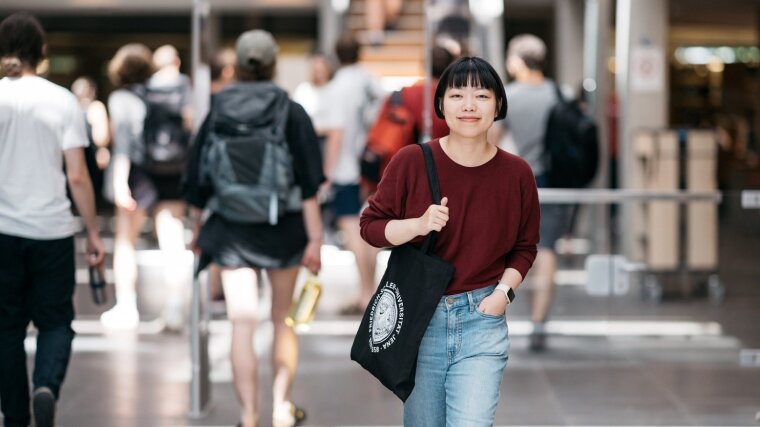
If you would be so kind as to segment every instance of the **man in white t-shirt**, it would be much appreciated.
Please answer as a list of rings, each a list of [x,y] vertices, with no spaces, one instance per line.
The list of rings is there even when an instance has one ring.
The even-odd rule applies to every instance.
[[[0,65],[7,76],[0,81],[0,403],[6,427],[28,426],[33,415],[36,427],[54,426],[56,401],[68,364],[74,332],[70,326],[74,316],[72,300],[75,285],[74,234],[78,229],[66,192],[67,185],[87,231],[88,264],[100,268],[105,253],[96,222],[93,191],[84,156],[84,148],[88,145],[84,117],[72,93],[35,75],[36,64],[43,58],[44,33],[38,21],[27,13],[15,13],[0,23]],[[34,389],[30,413],[30,398],[24,341],[29,321],[33,321],[38,331],[33,380]]]
[[[361,239],[359,225],[359,215],[363,202],[360,192],[360,178],[359,161],[365,146],[368,130],[384,95],[382,88],[376,79],[357,63],[360,46],[352,34],[346,33],[336,43],[336,55],[340,62],[340,67],[328,85],[328,99],[333,100],[323,124],[327,129],[338,130],[330,134],[325,141],[324,172],[331,187],[333,199],[332,206],[338,229],[341,233],[345,246],[354,253],[360,280],[360,292],[356,302],[344,308],[344,314],[361,314],[371,299],[376,286],[374,280],[377,251]]]

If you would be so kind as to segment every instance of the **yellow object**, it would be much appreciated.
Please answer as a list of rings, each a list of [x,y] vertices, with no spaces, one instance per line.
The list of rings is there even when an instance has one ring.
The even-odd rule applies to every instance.
[[[311,275],[307,280],[302,289],[299,298],[294,301],[284,322],[289,326],[295,327],[298,329],[306,329],[313,319],[316,312],[318,302],[322,292],[322,286],[317,276]]]

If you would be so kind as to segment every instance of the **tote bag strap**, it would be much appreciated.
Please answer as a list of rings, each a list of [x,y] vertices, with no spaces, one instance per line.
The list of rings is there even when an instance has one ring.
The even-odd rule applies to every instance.
[[[428,143],[419,143],[420,146],[423,151],[427,175],[432,197],[433,204],[440,204],[441,198],[437,172],[431,149]],[[435,231],[431,231],[427,236],[421,248],[422,252],[426,254],[430,253],[433,250],[438,233]]]

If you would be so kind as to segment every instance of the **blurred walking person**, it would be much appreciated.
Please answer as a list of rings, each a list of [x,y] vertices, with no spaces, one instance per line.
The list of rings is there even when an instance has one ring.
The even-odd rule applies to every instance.
[[[506,86],[506,92],[512,106],[505,120],[505,127],[510,136],[515,152],[530,164],[539,188],[547,186],[547,168],[544,139],[551,110],[558,102],[554,83],[544,77],[543,70],[546,54],[546,46],[542,40],[531,34],[521,34],[513,38],[508,45],[506,64],[508,73],[516,80]],[[554,278],[557,268],[557,255],[554,248],[558,239],[570,230],[570,206],[554,204],[541,204],[541,218],[540,239],[535,267],[527,280],[529,284],[526,288],[532,291],[532,312],[533,330],[530,337],[529,349],[538,352],[545,350],[547,337],[545,326],[549,313],[556,285]]]
[[[163,161],[161,147],[145,134],[159,134],[161,125],[148,115],[149,107],[146,85],[155,70],[151,52],[146,46],[139,44],[127,44],[118,50],[108,65],[109,78],[117,90],[111,93],[108,102],[113,138],[113,192],[116,214],[114,269],[116,292],[116,305],[101,316],[101,321],[107,329],[134,329],[139,321],[136,296],[137,266],[135,248],[148,214],[153,215],[159,245],[166,263],[164,270],[167,295],[164,317],[167,327],[175,331],[182,327],[181,313],[178,309],[181,299],[177,295],[190,280],[190,268],[184,268],[185,249],[182,218],[185,214],[185,204],[181,200],[179,189],[181,170],[185,163],[183,158]],[[151,115],[157,110],[150,107]]]
[[[67,370],[74,333],[70,325],[75,315],[72,300],[75,284],[75,261],[74,234],[79,228],[70,211],[71,204],[66,196],[66,183],[86,230],[87,263],[99,266],[104,259],[104,247],[100,238],[95,215],[94,196],[84,156],[84,149],[88,144],[84,117],[72,93],[36,75],[36,66],[45,56],[45,34],[37,19],[27,13],[15,13],[0,23],[0,64],[6,76],[0,82],[0,402],[6,427],[27,427],[32,417],[35,427],[54,426],[56,401]],[[24,342],[30,320],[38,330],[32,383],[31,412],[27,363]]]
[[[71,87],[71,91],[75,95],[84,114],[86,122],[89,144],[85,151],[85,156],[96,199],[96,205],[100,205],[104,181],[104,173],[110,161],[110,152],[108,148],[110,141],[110,125],[105,105],[97,99],[97,87],[93,79],[85,75],[76,79]]]
[[[369,128],[374,123],[377,108],[381,103],[384,93],[378,81],[358,63],[360,46],[352,34],[346,32],[337,40],[335,50],[340,63],[340,67],[331,81],[329,91],[331,99],[340,100],[331,105],[336,122],[332,129],[340,131],[331,133],[325,142],[324,168],[333,198],[332,208],[343,243],[355,256],[360,282],[358,300],[343,309],[343,314],[362,314],[376,288],[375,277],[377,251],[361,239],[359,227],[359,215],[363,202],[360,192],[360,177],[359,162],[364,149]]]
[[[156,123],[154,129],[149,126],[146,142],[146,155],[158,165],[146,170],[157,184],[164,187],[161,203],[155,207],[154,214],[156,220],[159,245],[167,262],[164,266],[164,274],[165,300],[162,315],[167,331],[180,332],[185,324],[184,309],[190,282],[189,267],[184,257],[185,241],[184,218],[188,207],[179,195],[181,176],[186,163],[194,121],[192,84],[188,76],[180,72],[181,60],[178,51],[174,46],[168,44],[158,47],[153,54],[153,60],[156,70],[147,82],[145,89],[145,100],[150,104],[150,112],[154,117],[148,117],[146,124]],[[156,142],[163,147],[160,151],[151,149]]]
[[[273,404],[272,422],[275,427],[292,426],[304,419],[305,413],[290,400],[298,357],[298,342],[292,327],[285,323],[300,266],[315,274],[319,271],[322,230],[316,193],[324,179],[317,138],[310,119],[301,106],[289,100],[286,92],[273,83],[278,47],[270,33],[260,30],[253,30],[241,34],[236,43],[238,81],[218,92],[194,144],[186,174],[185,197],[197,212],[208,207],[212,214],[200,227],[200,234],[195,240],[201,253],[201,269],[210,262],[221,267],[227,314],[232,326],[231,358],[234,385],[241,405],[241,427],[258,426],[260,415],[258,400],[257,363],[253,340],[257,320],[262,317],[258,311],[259,301],[258,271],[265,269],[272,286],[271,320],[274,327],[272,348],[273,380],[272,390]]]

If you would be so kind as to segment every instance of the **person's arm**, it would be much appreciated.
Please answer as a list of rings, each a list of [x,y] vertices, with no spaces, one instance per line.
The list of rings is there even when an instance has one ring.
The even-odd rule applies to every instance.
[[[87,109],[87,119],[91,127],[92,138],[95,145],[99,148],[103,148],[107,147],[110,141],[110,134],[108,116],[105,106],[102,102],[95,100]]]
[[[129,211],[134,211],[137,207],[136,201],[132,198],[131,191],[128,184],[128,179],[130,172],[131,164],[127,156],[119,155],[114,158],[113,173],[114,202],[117,206],[125,209]]]
[[[289,109],[288,125],[286,129],[286,135],[293,159],[293,164],[296,180],[296,185],[300,187],[303,199],[302,204],[303,219],[308,238],[308,242],[302,258],[302,263],[312,274],[317,274],[321,267],[322,223],[317,195],[321,183],[324,182],[324,178],[318,140],[311,121],[305,111],[299,104],[292,102]]]
[[[417,146],[408,146],[403,148],[395,155],[391,159],[379,184],[376,192],[368,200],[368,207],[362,211],[360,219],[360,230],[362,238],[371,245],[378,248],[398,246],[413,240],[419,236],[427,235],[431,230],[440,231],[446,224],[449,218],[448,199],[443,197],[441,205],[430,205],[421,216],[410,218],[405,211],[407,198],[415,197],[410,191],[408,185],[423,163],[422,151]]]
[[[516,242],[512,249],[507,255],[505,261],[506,267],[500,282],[516,291],[535,260],[539,238],[540,208],[535,180],[528,165],[524,163],[521,184],[521,199],[520,208],[522,212]],[[497,290],[482,301],[479,309],[482,313],[499,315],[505,312],[508,302],[503,292]]]
[[[133,144],[141,144],[143,122],[146,112],[144,102],[135,95],[124,90],[118,90],[109,96],[108,107],[110,113],[113,138],[113,180],[114,202],[117,207],[132,211],[137,207],[136,201],[132,198],[128,183],[131,166],[130,154]]]
[[[319,205],[316,196],[303,201],[303,218],[308,238],[308,242],[302,259],[302,263],[312,274],[317,274],[321,268],[321,250],[323,231]]]
[[[99,169],[104,170],[108,165],[110,161],[110,153],[107,148],[110,141],[110,132],[108,116],[105,106],[101,101],[94,100],[87,109],[87,120],[90,125],[92,140],[95,145],[95,158]]]
[[[84,149],[80,147],[64,150],[64,159],[68,184],[71,192],[72,198],[85,227],[87,235],[87,253],[95,257],[87,256],[87,262],[91,265],[98,265],[103,262],[105,254],[105,249],[102,240],[100,239],[95,210],[95,198],[91,182],[84,155]]]
[[[336,166],[340,155],[344,130],[341,128],[327,130],[324,146],[324,174],[326,178],[326,183],[328,184],[332,182]]]
[[[441,231],[446,224],[449,218],[449,208],[446,206],[448,201],[448,197],[443,197],[440,205],[431,204],[423,215],[419,217],[400,220],[392,220],[387,223],[385,227],[385,238],[394,246],[398,246],[408,242],[418,236],[423,236],[428,234],[432,231]]]

